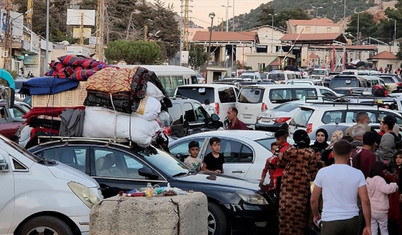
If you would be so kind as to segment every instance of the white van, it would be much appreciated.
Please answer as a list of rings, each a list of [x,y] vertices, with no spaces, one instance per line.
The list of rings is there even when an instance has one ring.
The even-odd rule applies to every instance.
[[[187,98],[194,99],[205,105],[207,99],[214,108],[216,114],[219,115],[221,122],[226,118],[226,113],[229,107],[233,107],[236,105],[238,90],[236,86],[225,84],[196,84],[192,85],[183,85],[176,88],[175,97]]]
[[[91,207],[103,198],[99,185],[95,180],[83,173],[73,168],[58,162],[42,160],[38,158],[4,137],[0,135],[0,180],[1,184],[0,199],[0,234],[60,234],[67,235],[89,233],[89,216]]]
[[[285,83],[289,80],[296,79],[302,79],[300,72],[289,71],[273,70],[268,75],[268,80],[270,80],[276,83],[277,84],[287,84]]]
[[[253,81],[255,82],[262,81],[262,78],[260,73],[258,72],[252,72],[247,71],[243,72],[240,76],[244,81]]]
[[[320,86],[292,85],[251,85],[243,87],[240,91],[236,106],[239,112],[238,118],[246,124],[249,128],[253,128],[257,120],[257,115],[262,112],[273,108],[283,103],[294,100],[301,100],[306,99],[311,100],[322,101],[328,99],[335,99],[341,96],[330,89],[326,87]]]

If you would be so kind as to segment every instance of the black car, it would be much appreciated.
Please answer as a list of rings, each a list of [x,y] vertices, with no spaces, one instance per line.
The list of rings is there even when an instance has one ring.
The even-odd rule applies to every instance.
[[[126,144],[116,143],[109,139],[104,140],[84,138],[58,138],[52,139],[27,150],[41,158],[59,161],[82,171],[96,179],[100,186],[105,198],[115,196],[121,191],[144,188],[149,181],[152,185],[167,186],[168,182],[172,187],[203,192],[208,198],[208,227],[209,234],[252,234],[259,233],[272,234],[277,232],[277,219],[275,211],[276,205],[275,200],[271,200],[267,195],[263,195],[259,190],[258,185],[238,178],[218,174],[216,178],[206,173],[196,173],[188,169],[184,164],[165,152],[153,147],[143,148],[136,147]]]
[[[215,130],[224,125],[219,120],[219,116],[215,114],[210,115],[198,101],[193,99],[172,98],[172,107],[169,108],[168,111],[171,118],[170,127],[170,132],[172,137],[181,137],[196,133],[212,130]]]

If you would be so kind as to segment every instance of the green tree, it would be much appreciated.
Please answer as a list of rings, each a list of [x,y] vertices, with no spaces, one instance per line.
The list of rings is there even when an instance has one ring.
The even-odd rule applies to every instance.
[[[259,7],[261,8],[261,12],[258,16],[258,24],[261,25],[271,25],[272,23],[272,14],[274,14],[274,8],[269,4],[263,4]],[[275,18],[274,16],[274,20],[275,22]]]
[[[206,52],[205,51],[204,47],[200,45],[198,45],[192,44],[189,53],[189,65],[193,67],[194,69],[198,69],[200,67],[205,64],[205,63],[208,59],[208,53]]]
[[[348,25],[346,31],[347,32],[348,32],[357,38],[358,37],[357,32],[357,26],[359,23],[359,31],[361,38],[369,37],[375,37],[376,32],[377,30],[376,23],[374,19],[373,15],[367,12],[363,12],[359,14],[355,14],[351,16],[351,20]]]
[[[109,62],[115,62],[124,61],[128,64],[155,64],[158,60],[160,52],[160,47],[155,42],[143,41],[142,40],[136,41],[121,40],[117,40],[108,44],[107,49],[105,49],[105,56]]]

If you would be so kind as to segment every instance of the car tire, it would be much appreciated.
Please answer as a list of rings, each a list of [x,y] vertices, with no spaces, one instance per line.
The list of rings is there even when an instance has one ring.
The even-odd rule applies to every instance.
[[[31,219],[24,223],[20,229],[15,234],[19,235],[36,234],[54,234],[73,235],[73,233],[70,227],[64,222],[60,219],[52,216],[40,216]]]
[[[213,203],[209,202],[208,205],[208,235],[225,235],[227,231],[228,227],[226,217],[224,213],[221,208],[217,205]]]

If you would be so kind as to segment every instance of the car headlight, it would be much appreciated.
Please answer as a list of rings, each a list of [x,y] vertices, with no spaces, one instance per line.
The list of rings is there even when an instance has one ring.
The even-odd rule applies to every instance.
[[[81,184],[76,182],[71,181],[67,184],[74,193],[85,205],[91,209],[93,205],[94,205],[100,201],[100,198],[93,192],[87,187]]]
[[[249,204],[258,205],[268,205],[268,201],[264,198],[264,196],[258,193],[254,192],[240,191],[242,192],[237,192],[237,193],[241,198],[244,201]]]

